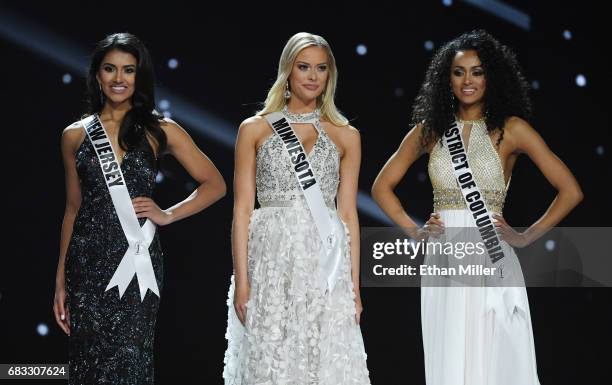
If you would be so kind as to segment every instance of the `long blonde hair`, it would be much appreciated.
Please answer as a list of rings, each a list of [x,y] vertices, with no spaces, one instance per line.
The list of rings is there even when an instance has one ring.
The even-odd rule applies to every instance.
[[[324,48],[327,53],[329,61],[329,74],[326,85],[323,92],[317,99],[317,107],[321,109],[321,117],[326,120],[337,126],[344,126],[348,125],[348,119],[341,114],[335,105],[334,101],[337,79],[337,69],[334,56],[328,43],[323,37],[305,32],[301,32],[292,36],[288,41],[283,49],[279,63],[277,78],[268,92],[263,109],[257,112],[258,116],[281,110],[287,103],[284,95],[286,82],[288,81],[296,58],[302,49],[312,46],[318,46]]]

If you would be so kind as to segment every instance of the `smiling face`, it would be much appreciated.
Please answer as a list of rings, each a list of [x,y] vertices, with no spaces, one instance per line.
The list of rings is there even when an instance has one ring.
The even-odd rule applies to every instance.
[[[461,104],[465,106],[469,106],[482,103],[486,89],[486,78],[482,64],[475,50],[468,50],[464,51],[458,51],[454,57],[452,62],[450,80],[452,91]]]
[[[294,61],[292,70],[289,79],[289,83],[292,97],[296,97],[307,103],[307,102],[317,98],[323,93],[329,76],[329,67],[327,51],[323,47],[317,46],[311,46],[301,50]]]
[[[130,102],[135,90],[137,59],[131,54],[117,49],[113,49],[106,54],[102,61],[96,77],[106,98],[111,102],[115,104],[120,104],[126,102]]]

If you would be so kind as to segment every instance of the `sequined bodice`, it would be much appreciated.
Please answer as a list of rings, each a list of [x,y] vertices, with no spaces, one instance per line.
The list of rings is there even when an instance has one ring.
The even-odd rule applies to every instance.
[[[275,132],[257,149],[256,162],[256,185],[258,202],[262,205],[269,202],[282,201],[292,201],[302,198],[303,194],[294,174],[293,168],[281,138]],[[308,155],[310,163],[327,205],[333,205],[339,184],[339,174],[340,158],[338,150],[317,119],[310,121],[300,120],[298,116],[292,115],[282,111],[290,123],[312,123],[318,131],[318,136],[312,149]]]
[[[488,134],[484,121],[474,121],[468,140],[462,138],[467,146],[468,162],[478,186],[485,199],[489,210],[500,213],[502,212],[507,190],[504,178],[503,168],[499,157]],[[428,170],[434,192],[434,211],[446,209],[462,209],[466,207],[462,194],[457,183],[452,169],[450,155],[447,147],[436,143],[433,148],[429,157]],[[458,122],[459,130],[463,132],[463,124]]]

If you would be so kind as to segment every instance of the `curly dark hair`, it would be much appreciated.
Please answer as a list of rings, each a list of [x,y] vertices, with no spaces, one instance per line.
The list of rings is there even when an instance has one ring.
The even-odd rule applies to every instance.
[[[167,146],[167,137],[161,126],[164,116],[155,111],[154,75],[152,59],[146,47],[137,37],[129,33],[115,33],[107,36],[98,43],[92,55],[87,81],[87,114],[100,113],[105,104],[104,96],[100,91],[96,75],[105,56],[109,51],[116,49],[133,55],[137,60],[135,91],[132,97],[132,108],[125,114],[118,133],[118,139],[120,147],[125,150],[132,149],[138,146],[142,141],[142,137],[148,133],[153,136],[158,146],[157,150],[158,157],[163,154]]]
[[[532,107],[528,93],[530,88],[523,75],[515,55],[510,48],[504,45],[484,30],[480,29],[465,33],[442,46],[434,55],[427,70],[425,80],[413,105],[412,118],[413,124],[423,123],[423,134],[421,138],[422,145],[426,147],[436,140],[441,140],[443,134],[451,122],[455,120],[457,102],[450,85],[450,76],[452,61],[458,51],[475,50],[481,62],[486,77],[487,85],[484,97],[484,117],[489,133],[497,129],[502,130],[496,145],[501,143],[503,136],[503,128],[507,119],[516,116],[526,120],[530,119]]]

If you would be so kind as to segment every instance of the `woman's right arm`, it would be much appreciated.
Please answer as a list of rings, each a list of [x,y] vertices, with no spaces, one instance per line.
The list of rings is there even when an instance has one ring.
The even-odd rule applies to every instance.
[[[398,149],[389,159],[380,172],[375,180],[371,190],[372,197],[380,207],[395,224],[400,227],[406,229],[411,237],[417,238],[418,226],[406,212],[402,206],[400,200],[393,191],[411,166],[425,151],[421,143],[422,128],[422,124],[417,124],[403,139]],[[434,212],[427,222],[428,226],[435,225],[442,226],[442,223]]]
[[[250,218],[254,208],[256,188],[255,182],[256,152],[256,144],[260,125],[263,119],[256,117],[245,120],[240,126],[235,147],[234,194],[234,201],[232,231],[232,251],[235,286],[234,305],[238,317],[244,325],[246,318],[246,307],[250,289],[247,274],[248,229]]]
[[[53,311],[58,324],[66,334],[70,335],[69,310],[66,305],[65,280],[65,258],[70,240],[72,235],[74,221],[81,203],[81,195],[79,179],[76,169],[75,157],[75,153],[78,147],[84,138],[85,134],[81,126],[75,124],[68,127],[63,131],[61,143],[61,149],[65,173],[66,197],[66,203],[63,221],[61,231],[59,260],[56,275],[56,286]]]

